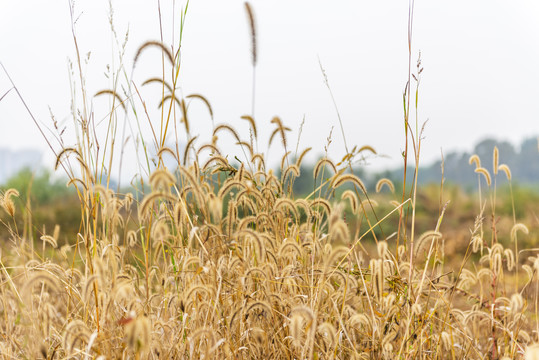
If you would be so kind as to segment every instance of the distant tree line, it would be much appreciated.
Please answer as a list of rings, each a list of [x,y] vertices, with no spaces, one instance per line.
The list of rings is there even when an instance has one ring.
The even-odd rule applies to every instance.
[[[481,161],[481,166],[487,169],[493,176],[493,150],[496,145],[499,151],[499,164],[506,164],[511,170],[513,183],[524,185],[534,185],[539,184],[539,158],[538,137],[524,139],[517,148],[507,141],[500,141],[490,138],[483,140],[476,145],[471,153],[454,151],[443,155],[443,174],[446,184],[456,184],[467,190],[472,191],[476,189],[478,175],[474,172],[475,165],[469,165],[469,158],[474,154],[478,155]],[[371,172],[366,168],[360,165],[354,167],[354,171],[365,183],[368,189],[372,191],[377,181],[383,177],[391,179],[397,188],[401,187],[403,178],[403,167],[391,169],[376,173]],[[442,176],[442,159],[419,168],[418,184],[440,183]],[[314,164],[304,164],[301,168],[301,176],[294,183],[294,193],[299,194],[311,193],[314,188],[313,172]],[[410,167],[407,172],[407,184],[411,184],[415,168]],[[499,185],[506,183],[506,175],[500,172],[498,180]],[[316,184],[320,184],[323,179],[317,179]]]
[[[517,148],[506,141],[499,141],[489,138],[477,143],[472,153],[456,151],[444,154],[443,169],[445,182],[458,185],[467,190],[474,190],[477,185],[477,175],[474,171],[475,166],[469,164],[470,155],[477,154],[481,160],[481,166],[486,168],[492,174],[494,145],[498,147],[500,164],[504,163],[511,169],[513,182],[524,185],[534,185],[539,184],[539,153],[537,137],[524,139]],[[54,179],[49,171],[42,170],[34,172],[26,168],[10,178],[1,188],[5,189],[11,187],[18,189],[21,193],[21,198],[26,198],[26,191],[31,189],[31,198],[38,203],[48,203],[58,198],[62,198],[72,193],[72,189],[65,186],[66,179]],[[301,175],[294,180],[292,189],[283,189],[287,191],[292,190],[294,194],[303,196],[311,193],[334,174],[329,168],[325,171],[321,171],[317,179],[313,179],[314,168],[315,164],[302,163],[300,171]],[[403,167],[376,173],[370,172],[365,166],[355,164],[354,173],[362,179],[369,191],[373,191],[377,180],[384,177],[393,181],[397,189],[402,186],[403,172]],[[442,175],[442,160],[420,167],[418,180],[419,184],[440,183]],[[414,169],[409,167],[407,184],[411,184]],[[328,183],[322,187],[322,194],[328,194],[331,190]],[[499,184],[505,184],[505,174],[499,173]],[[220,177],[223,182],[227,176],[223,172]],[[116,188],[118,184],[114,183],[111,188]],[[280,177],[280,170],[275,173]],[[351,186],[344,186],[341,191]],[[217,175],[214,175],[217,184]],[[239,167],[238,163],[234,167]]]
[[[478,155],[481,161],[481,166],[487,169],[493,175],[493,150],[496,145],[499,151],[499,164],[505,164],[510,168],[512,175],[512,181],[521,184],[535,184],[539,183],[539,158],[538,139],[535,137],[523,140],[518,147],[515,147],[507,141],[499,141],[489,138],[478,143],[474,148],[473,153],[463,152],[452,152],[445,154],[443,164],[445,181],[460,185],[465,188],[475,187],[477,183],[477,174],[474,172],[475,166],[469,164],[469,158],[474,154]],[[442,161],[440,160],[428,166],[420,168],[418,180],[421,183],[425,183],[440,182],[442,171]],[[505,182],[505,174],[502,173],[498,175]]]

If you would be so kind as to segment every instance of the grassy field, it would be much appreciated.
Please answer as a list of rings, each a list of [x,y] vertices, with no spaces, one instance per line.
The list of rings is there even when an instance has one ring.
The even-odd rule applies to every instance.
[[[350,148],[337,162],[324,156],[313,168],[312,193],[297,195],[292,185],[300,173],[302,160],[310,148],[302,150],[289,143],[287,126],[277,116],[270,121],[274,131],[269,139],[258,138],[258,124],[251,114],[243,116],[251,135],[244,140],[230,124],[214,124],[211,142],[197,146],[190,130],[189,103],[201,101],[212,115],[211,103],[200,93],[182,97],[178,91],[181,37],[177,45],[151,41],[142,45],[132,61],[133,67],[149,48],[163,53],[162,78],[150,78],[143,84],[158,84],[161,118],[151,119],[143,99],[137,95],[126,99],[120,88],[133,95],[139,92],[119,69],[116,86],[93,95],[111,97],[110,119],[105,137],[98,139],[80,64],[74,63],[79,109],[73,111],[78,142],[56,152],[56,168],[65,170],[72,199],[32,207],[29,185],[4,190],[1,197],[3,233],[1,252],[0,349],[3,358],[86,359],[132,358],[157,359],[187,358],[272,359],[539,359],[538,259],[536,251],[538,221],[531,197],[512,187],[510,167],[499,163],[498,148],[493,148],[493,163],[483,164],[478,156],[470,157],[470,172],[477,172],[478,186],[475,196],[441,184],[417,187],[417,165],[409,183],[397,185],[383,177],[370,193],[358,176],[357,159],[366,152],[376,152],[368,146]],[[142,170],[132,188],[124,192],[112,187],[107,169],[124,154],[118,119],[125,114],[139,129],[142,122],[153,129],[149,135],[141,131]],[[410,75],[403,98],[404,169],[419,162],[423,126],[415,116],[422,66],[410,56]],[[258,147],[279,141],[283,150],[279,169],[272,169]],[[256,25],[252,8],[245,4],[252,35],[253,109],[257,58]],[[244,158],[232,161],[218,140],[224,136],[233,136]],[[183,151],[179,152],[178,128],[189,139]],[[180,20],[181,31],[189,11],[186,5]],[[176,165],[165,167],[164,157],[173,158]],[[509,185],[497,190],[497,181],[503,178]]]

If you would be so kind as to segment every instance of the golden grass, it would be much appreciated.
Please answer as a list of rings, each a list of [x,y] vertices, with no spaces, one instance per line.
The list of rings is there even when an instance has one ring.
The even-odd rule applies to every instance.
[[[171,84],[158,77],[145,81],[162,83],[160,104],[171,98],[168,111],[162,107],[159,132],[153,132],[157,156],[152,165],[145,145],[146,175],[140,174],[141,186],[135,195],[112,191],[98,175],[114,158],[114,135],[104,141],[110,143],[108,159],[100,151],[84,111],[77,145],[59,150],[55,167],[65,164],[80,201],[80,231],[65,243],[59,242],[60,228],[41,236],[43,250],[40,254],[16,227],[16,189],[6,190],[0,201],[10,220],[3,222],[13,242],[1,252],[0,353],[6,358],[135,358],[162,359],[181,358],[250,359],[254,358],[319,359],[450,359],[521,358],[537,353],[538,332],[539,258],[533,249],[518,251],[519,236],[529,236],[528,226],[516,222],[514,204],[512,226],[497,225],[496,190],[488,171],[476,155],[469,159],[486,181],[489,202],[483,203],[458,258],[448,261],[445,250],[455,239],[441,231],[447,204],[438,204],[438,220],[422,235],[416,236],[416,208],[421,205],[417,193],[417,174],[421,135],[408,124],[410,83],[404,96],[405,109],[406,159],[410,147],[416,161],[414,185],[403,188],[401,201],[384,199],[392,207],[382,207],[376,199],[369,198],[366,185],[353,171],[352,158],[363,151],[377,152],[369,146],[355,148],[338,164],[325,156],[314,166],[312,194],[298,199],[290,189],[300,173],[300,165],[309,148],[302,151],[296,163],[290,165],[286,134],[290,129],[276,116],[271,121],[276,127],[269,138],[268,147],[277,135],[282,142],[281,176],[275,175],[258,149],[258,133],[254,115],[246,115],[257,149],[228,123],[212,128],[212,142],[197,147],[189,133],[188,104],[175,96],[179,69],[180,52],[152,40],[139,48],[133,63],[147,47],[157,47],[173,65]],[[241,165],[232,164],[216,141],[225,130],[251,155]],[[182,162],[178,150],[164,146],[170,124],[184,122],[187,140]],[[253,68],[257,60],[253,9],[246,3],[253,40]],[[494,176],[500,169],[511,179],[509,167],[498,163],[498,149],[494,149]],[[376,193],[386,186],[395,198],[395,184],[386,178],[378,180]],[[165,169],[162,156],[173,155],[177,168]],[[186,98],[204,101],[213,119],[213,111],[207,98],[194,93]],[[98,92],[111,95],[125,106],[115,89]],[[207,160],[198,159],[203,149],[212,152]],[[418,61],[417,86],[422,69]],[[490,218],[484,215],[488,206],[491,210]],[[182,12],[182,30],[187,9]],[[117,107],[111,106],[111,120]],[[144,183],[152,187],[144,193]]]
[[[53,256],[54,261],[40,258],[19,240],[2,256],[3,268],[2,313],[4,319],[2,353],[12,357],[81,357],[88,356],[168,358],[200,357],[221,358],[251,358],[263,355],[272,358],[393,358],[399,354],[413,358],[482,358],[486,355],[521,357],[527,343],[535,341],[537,294],[524,296],[521,291],[537,282],[537,257],[527,260],[517,269],[514,252],[500,243],[485,244],[486,234],[478,233],[483,218],[478,218],[460,268],[445,268],[443,242],[452,240],[433,229],[416,239],[412,266],[405,245],[395,248],[393,241],[379,241],[376,252],[366,252],[362,246],[372,228],[364,226],[356,239],[343,217],[343,201],[348,201],[358,219],[366,214],[358,212],[357,195],[353,190],[343,191],[342,196],[305,200],[289,198],[278,178],[261,170],[254,174],[244,167],[218,187],[212,174],[225,165],[223,157],[212,157],[214,161],[202,167],[183,167],[177,176],[160,167],[148,178],[152,189],[138,204],[138,217],[129,219],[125,210],[133,199],[113,192],[100,185],[83,188],[82,199],[100,198],[92,212],[100,225],[95,233],[81,233],[77,241],[62,252],[67,257]],[[329,181],[336,187],[348,181],[364,189],[357,176],[341,174],[338,168]],[[504,277],[512,278],[518,272],[527,281],[516,293],[506,288]],[[516,223],[507,235],[516,244],[517,232],[527,234],[527,226]],[[56,248],[58,234],[42,236],[43,245]],[[5,204],[15,190],[8,190],[2,200],[11,217],[16,211]],[[475,265],[469,261],[472,252],[482,255]],[[386,179],[377,185],[392,187]],[[321,164],[332,164],[327,158]]]

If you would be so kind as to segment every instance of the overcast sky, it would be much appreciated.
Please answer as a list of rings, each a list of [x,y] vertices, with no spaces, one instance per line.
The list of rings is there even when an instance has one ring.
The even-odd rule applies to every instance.
[[[273,128],[270,119],[277,114],[292,131],[289,140],[295,146],[301,121],[306,118],[299,148],[312,146],[318,154],[322,153],[330,131],[334,128],[329,153],[338,160],[345,154],[337,116],[319,66],[319,58],[326,71],[341,117],[349,146],[370,145],[389,158],[370,159],[373,168],[397,165],[404,147],[402,93],[407,79],[408,57],[407,36],[408,2],[403,0],[369,1],[316,1],[252,0],[252,5],[256,15],[258,36],[258,55],[255,117],[266,138]],[[539,134],[539,1],[464,0],[438,1],[417,0],[415,4],[412,57],[414,65],[420,51],[424,68],[419,95],[419,122],[429,119],[422,148],[422,161],[428,162],[440,158],[440,151],[471,150],[475,142],[488,136],[517,143],[523,138]],[[18,0],[0,0],[0,57],[36,117],[46,125],[51,125],[48,107],[68,127],[66,141],[73,144],[68,59],[75,59],[68,1]],[[182,94],[200,93],[207,97],[214,109],[216,123],[227,122],[241,129],[246,138],[245,123],[240,116],[251,112],[251,89],[250,40],[243,0],[190,0],[184,32],[180,85]],[[109,2],[104,0],[78,0],[75,7],[77,39],[81,54],[92,53],[84,69],[89,95],[110,86],[110,80],[105,77],[106,65],[119,66],[109,23]],[[129,36],[124,61],[129,74],[137,47],[146,41],[160,38],[157,0],[112,0],[115,28],[121,42],[129,26]],[[46,150],[46,144],[12,91],[0,104],[0,145],[11,148],[34,147]],[[185,1],[176,1],[174,14],[171,1],[162,0],[163,37],[166,44],[178,43],[179,13]],[[149,49],[135,69],[135,83],[161,74],[159,52]],[[193,103],[191,121],[194,135],[201,134],[199,145],[210,138],[211,122],[204,107]],[[107,116],[107,101],[95,99],[93,105],[96,120]],[[145,100],[155,108],[160,89],[144,91]],[[10,88],[5,75],[0,72],[0,95]],[[280,151],[272,147],[275,160]]]

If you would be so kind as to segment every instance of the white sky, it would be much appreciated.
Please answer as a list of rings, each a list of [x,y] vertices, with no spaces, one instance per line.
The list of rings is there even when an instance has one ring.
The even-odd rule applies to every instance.
[[[372,167],[379,168],[398,164],[404,146],[402,94],[407,78],[408,57],[407,40],[408,2],[403,0],[368,1],[252,0],[257,22],[259,58],[257,69],[256,118],[265,139],[274,127],[269,121],[277,114],[293,131],[288,138],[294,149],[301,120],[306,117],[299,148],[310,146],[322,154],[330,129],[335,126],[329,155],[339,160],[345,153],[337,117],[318,63],[319,56],[328,76],[341,116],[349,145],[370,145],[390,158],[371,159]],[[539,1],[468,0],[434,1],[417,0],[415,6],[413,53],[414,65],[420,49],[424,68],[420,90],[419,121],[429,119],[422,148],[422,161],[426,162],[440,158],[440,147],[446,152],[456,149],[470,150],[475,142],[489,135],[518,143],[523,137],[539,134]],[[0,57],[36,117],[50,127],[49,105],[58,120],[66,120],[68,144],[73,143],[70,115],[70,86],[67,59],[76,59],[71,33],[68,1],[18,0],[0,0]],[[240,116],[251,112],[251,89],[250,40],[243,0],[191,0],[185,25],[180,82],[182,94],[202,93],[213,105],[216,123],[227,122],[241,129],[243,136],[247,138],[246,123]],[[80,16],[75,28],[81,54],[93,52],[84,70],[89,95],[111,86],[104,74],[107,64],[118,64],[108,20],[109,4],[108,0],[81,0],[76,2],[75,13]],[[160,39],[157,0],[113,0],[115,26],[121,41],[129,24],[129,38],[125,59],[129,75],[136,50],[144,41]],[[0,104],[0,145],[11,148],[36,147],[45,150],[46,144],[12,91]],[[144,53],[135,71],[135,81],[139,87],[144,80],[161,74],[159,51],[150,49]],[[185,1],[176,1],[176,24],[173,32],[172,1],[162,0],[164,39],[168,45],[178,40],[179,12]],[[200,145],[210,139],[211,123],[206,111],[199,103],[190,108],[192,133],[201,135]],[[154,85],[144,88],[143,96],[149,107],[155,110],[160,88]],[[94,99],[95,119],[107,116],[107,99]],[[10,87],[4,74],[0,72],[0,96]],[[274,161],[281,151],[271,147]],[[53,155],[48,151],[47,156],[51,163]],[[240,154],[236,147],[232,154]]]

